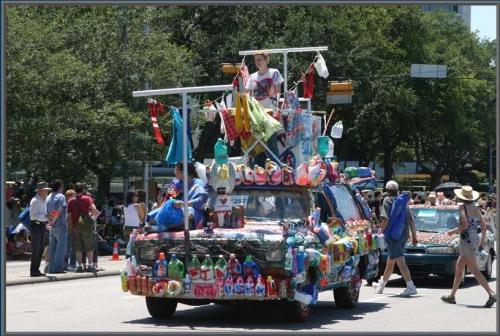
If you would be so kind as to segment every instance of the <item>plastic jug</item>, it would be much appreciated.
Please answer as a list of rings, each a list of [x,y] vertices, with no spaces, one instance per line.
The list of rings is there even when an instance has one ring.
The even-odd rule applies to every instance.
[[[215,160],[217,164],[221,165],[223,164],[227,164],[228,160],[227,146],[225,145],[223,139],[219,138],[216,143],[214,147]]]
[[[267,278],[267,296],[269,297],[273,297],[277,296],[277,290],[275,282],[273,278],[269,275]]]
[[[266,160],[266,165],[267,183],[271,185],[278,185],[282,183],[282,174],[280,166],[278,165],[274,162],[269,159]]]
[[[126,271],[128,276],[133,276],[137,274],[136,266],[134,266],[132,259],[133,255],[132,257],[127,259],[126,262]]]
[[[296,167],[294,178],[295,176],[295,183],[300,186],[307,186],[308,178],[308,167],[307,163],[303,162]]]
[[[159,252],[159,258],[155,263],[153,269],[153,276],[157,279],[162,279],[167,278],[168,275],[167,270],[168,269],[167,265],[168,265],[163,252]]]
[[[265,285],[264,283],[261,275],[259,275],[256,282],[255,289],[255,295],[262,298],[263,297],[265,296],[266,290]]]
[[[255,285],[253,279],[254,278],[250,276],[246,278],[248,279],[247,280],[245,284],[245,295],[248,296],[254,296],[255,294]]]
[[[227,263],[223,256],[224,255],[219,255],[219,259],[217,261],[215,265],[215,278],[218,279],[223,279],[226,277],[227,267]]]
[[[304,246],[299,246],[299,249],[297,253],[297,273],[300,273],[304,271],[305,257]]]
[[[193,255],[189,263],[187,269],[188,274],[189,272],[190,277],[192,280],[196,280],[200,279],[200,268],[201,264],[197,256]]]
[[[290,166],[286,165],[282,168],[282,181],[283,185],[288,186],[294,185],[294,175],[293,170]]]
[[[323,158],[324,158],[327,156],[329,149],[329,137],[325,136],[318,136],[317,139],[317,151],[319,155]]]
[[[178,260],[175,254],[174,255],[173,253],[170,261],[168,265],[168,277],[172,279],[181,280],[184,278],[184,266],[182,262],[183,261]]]
[[[234,287],[234,293],[237,295],[241,295],[245,294],[245,283],[242,276],[240,275],[237,279],[235,284]]]
[[[225,281],[224,286],[224,295],[226,296],[230,296],[234,295],[234,285],[233,278],[232,276],[228,276]]]
[[[255,184],[260,185],[265,185],[267,182],[266,170],[264,168],[257,165],[254,165]]]
[[[230,254],[230,256],[229,260],[227,264],[227,269],[228,275],[230,275],[235,279],[240,275],[242,274],[242,269],[241,265],[235,255],[236,254]]]
[[[342,121],[337,121],[333,126],[330,134],[332,138],[339,139],[342,137],[343,130],[343,126]]]
[[[205,259],[202,264],[200,269],[201,275],[201,279],[206,281],[210,281],[214,279],[214,265],[210,255],[206,254]]]
[[[290,247],[288,247],[288,249],[285,255],[285,260],[284,269],[289,272],[293,271],[292,270],[293,260],[292,248]]]
[[[334,155],[334,142],[329,137],[328,142],[328,152],[326,156],[328,158],[332,158]]]
[[[248,255],[245,260],[243,264],[243,272],[246,277],[253,276],[251,277],[257,278],[258,274],[259,276],[260,271],[256,263],[255,263],[250,255]]]

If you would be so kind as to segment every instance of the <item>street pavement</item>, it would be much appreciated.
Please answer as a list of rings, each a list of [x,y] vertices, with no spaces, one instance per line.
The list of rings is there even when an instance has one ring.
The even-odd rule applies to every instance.
[[[46,276],[38,277],[30,277],[30,260],[11,260],[6,262],[6,286],[10,286],[26,284],[30,284],[54,281],[59,281],[108,276],[114,276],[120,274],[120,269],[125,268],[125,256],[120,256],[120,261],[114,261],[110,260],[111,256],[98,256],[98,266],[104,270],[94,273],[80,273],[70,272],[62,274],[47,274]],[[40,271],[43,271],[45,264],[42,260]]]
[[[147,332],[268,332],[272,331],[291,332],[402,332],[406,331],[433,332],[496,332],[497,303],[490,309],[482,307],[488,297],[472,276],[468,275],[465,285],[457,294],[457,305],[443,304],[439,298],[450,290],[438,277],[415,281],[419,291],[418,296],[407,298],[397,296],[403,288],[403,281],[395,275],[382,295],[375,294],[372,288],[363,284],[361,288],[360,303],[353,309],[336,308],[331,290],[320,294],[320,302],[313,309],[310,318],[304,323],[289,323],[278,306],[259,303],[231,306],[212,305],[195,307],[179,304],[175,315],[170,320],[155,320],[149,316],[143,297],[121,292],[120,276],[102,277],[69,281],[10,286],[6,288],[6,331],[11,332]],[[496,271],[490,283],[496,292]]]

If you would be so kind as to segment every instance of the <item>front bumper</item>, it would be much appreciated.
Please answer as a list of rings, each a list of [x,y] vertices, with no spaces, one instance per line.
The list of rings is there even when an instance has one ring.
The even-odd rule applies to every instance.
[[[455,264],[459,254],[444,254],[406,253],[404,255],[406,263],[412,275],[421,276],[426,276],[432,274],[440,276],[453,276],[455,271]],[[387,258],[387,253],[382,253],[380,259],[381,267],[379,268],[383,271],[384,270]],[[399,271],[396,266],[395,270]]]

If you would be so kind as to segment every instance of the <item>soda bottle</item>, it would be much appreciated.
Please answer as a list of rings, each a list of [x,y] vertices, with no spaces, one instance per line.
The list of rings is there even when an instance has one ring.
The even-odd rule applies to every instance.
[[[201,279],[206,281],[210,281],[214,279],[214,265],[210,255],[206,254],[205,259],[200,267]]]
[[[215,278],[218,279],[224,279],[226,275],[227,265],[227,263],[223,256],[224,255],[219,255],[219,259],[217,261],[215,265]]]
[[[137,274],[137,271],[132,262],[132,259],[130,258],[129,257],[126,261],[126,272],[128,276],[133,276]]]
[[[248,278],[247,276],[247,280],[245,284],[245,295],[248,296],[254,296],[255,294],[255,286],[252,275],[251,277],[250,275]]]
[[[240,275],[242,274],[242,269],[241,265],[235,255],[236,254],[230,254],[230,256],[229,260],[227,264],[227,268],[228,274],[232,276],[235,279]]]
[[[255,287],[255,295],[258,297],[263,298],[265,295],[266,290],[264,282],[263,283],[262,275],[259,274],[257,280]]]
[[[178,260],[176,256],[176,254],[172,254],[170,262],[168,264],[168,274],[169,278],[177,280],[182,280],[184,276],[184,266],[182,262],[183,261]]]
[[[200,279],[200,267],[201,265],[199,260],[196,255],[193,255],[188,265],[187,270],[192,280],[195,280]]]
[[[186,274],[185,278],[184,279],[184,289],[186,293],[190,293],[191,291],[191,287],[192,283],[191,278],[189,274]]]
[[[124,271],[122,269],[120,272],[121,282],[121,286],[123,291],[126,292],[128,291],[128,284],[127,277]]]
[[[165,254],[162,252],[159,253],[159,258],[155,263],[153,267],[153,276],[158,279],[163,279],[167,277],[167,262],[165,259]]]
[[[274,297],[277,295],[277,291],[275,282],[272,277],[272,276],[269,275],[267,278],[267,296],[270,297]]]
[[[233,277],[229,275],[226,279],[224,285],[224,295],[227,296],[232,296],[234,293],[234,288]]]
[[[284,269],[289,272],[293,271],[292,270],[293,259],[292,248],[290,247],[289,246],[286,254],[285,257],[285,262]]]

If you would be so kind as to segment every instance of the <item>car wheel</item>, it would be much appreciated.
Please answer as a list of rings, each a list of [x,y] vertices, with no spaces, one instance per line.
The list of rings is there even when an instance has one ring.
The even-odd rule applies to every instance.
[[[146,296],[146,304],[148,311],[153,318],[162,319],[166,319],[171,317],[175,313],[177,305],[177,301],[170,299],[163,298],[159,297],[152,297]]]
[[[311,309],[311,305],[307,305],[297,301],[293,301],[291,302],[286,302],[287,308],[288,317],[291,322],[304,322],[309,318]]]
[[[485,270],[481,271],[481,272],[488,281],[491,279],[492,271],[492,258],[490,253],[486,262]]]
[[[361,284],[361,280],[359,272],[359,268],[357,267],[354,274],[351,276],[351,280],[348,287],[343,287],[334,289],[334,299],[337,306],[343,308],[353,308],[357,303],[359,299],[360,288]]]

